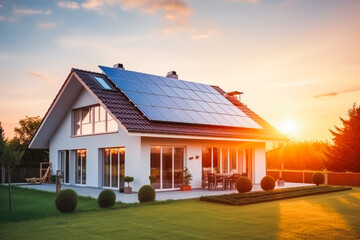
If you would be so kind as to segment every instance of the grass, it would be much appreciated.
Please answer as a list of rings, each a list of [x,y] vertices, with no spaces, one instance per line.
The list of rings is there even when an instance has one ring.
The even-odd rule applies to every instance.
[[[101,209],[96,206],[96,200],[85,198],[79,200],[79,209],[70,214],[61,214],[56,212],[54,205],[54,194],[25,189],[14,189],[14,213],[3,215],[4,210],[7,210],[7,196],[5,187],[0,187],[1,218],[0,227],[0,235],[2,240],[13,239],[84,239],[88,240],[95,239],[316,239],[360,239],[360,233],[360,188],[353,188],[352,190],[269,202],[243,206],[233,206],[200,201],[197,199],[161,202],[149,204],[117,204],[114,208],[106,209]],[[24,220],[21,220],[22,211],[28,211]],[[42,199],[40,204],[36,204],[36,200]],[[30,211],[34,217],[29,219]],[[20,202],[18,198],[24,198]],[[16,218],[11,217],[16,214]]]
[[[352,189],[351,187],[333,186],[324,185],[322,186],[311,186],[290,188],[271,190],[273,191],[260,191],[241,194],[236,193],[212,196],[205,196],[200,198],[200,200],[225,204],[234,205],[238,206],[243,205],[266,202],[272,201],[292,198],[304,196],[308,196],[327,193],[334,192],[343,191]]]

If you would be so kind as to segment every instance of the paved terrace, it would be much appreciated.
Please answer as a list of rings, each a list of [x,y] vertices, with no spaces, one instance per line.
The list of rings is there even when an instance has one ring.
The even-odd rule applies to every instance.
[[[235,190],[211,190],[193,189],[185,192],[181,191],[164,191],[156,193],[156,200],[160,201],[169,200],[187,199],[198,198],[202,196],[210,196],[215,195],[228,194],[238,192]],[[61,189],[66,189],[70,188],[77,192],[78,195],[83,196],[88,196],[97,199],[99,194],[104,189],[100,188],[86,187],[82,187],[63,185]],[[24,188],[35,189],[43,191],[54,192],[56,191],[56,184],[16,184],[19,186]],[[114,190],[116,197],[116,201],[120,201],[124,203],[133,203],[138,201],[137,193],[128,194],[120,193]],[[295,183],[287,182],[284,187],[275,187],[276,189],[281,188],[299,187],[306,186],[310,186],[314,184]],[[252,190],[253,191],[257,191],[261,190],[260,184],[254,184]]]

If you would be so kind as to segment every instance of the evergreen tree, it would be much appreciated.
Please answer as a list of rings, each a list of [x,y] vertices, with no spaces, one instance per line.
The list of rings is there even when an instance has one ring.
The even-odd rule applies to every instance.
[[[342,122],[343,128],[335,126],[335,131],[331,130],[330,131],[333,136],[333,145],[328,148],[326,154],[328,156],[328,160],[324,163],[327,169],[333,171],[341,171],[360,172],[360,106],[354,104],[352,108],[348,110],[349,119],[347,120],[340,118]]]

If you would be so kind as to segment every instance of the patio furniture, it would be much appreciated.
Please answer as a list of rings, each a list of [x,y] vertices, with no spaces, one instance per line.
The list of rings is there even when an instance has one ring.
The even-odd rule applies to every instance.
[[[214,186],[215,188],[215,177],[214,173],[207,173],[207,185],[209,190],[213,188]]]
[[[207,174],[210,173],[211,173],[211,168],[203,168],[202,181],[202,189],[206,189],[204,188],[208,187],[208,178]]]
[[[31,183],[33,184],[38,183],[42,184],[46,182],[50,182],[50,176],[52,163],[46,162],[41,162],[40,165],[40,178],[27,178],[25,179],[27,183]],[[49,167],[44,167],[44,165],[46,165]],[[45,170],[45,175],[44,173]]]
[[[229,181],[230,188],[231,189],[229,190],[234,189],[236,188],[236,184],[237,180],[241,177],[241,175],[237,173],[234,173],[231,177]],[[233,187],[235,188],[232,188]]]

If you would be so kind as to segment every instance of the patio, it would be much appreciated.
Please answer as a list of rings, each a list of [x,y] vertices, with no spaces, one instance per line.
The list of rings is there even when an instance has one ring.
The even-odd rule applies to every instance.
[[[209,196],[225,194],[236,193],[236,190],[212,190],[192,189],[194,190],[184,192],[180,191],[164,191],[156,193],[156,201],[172,200],[187,199],[198,198],[202,196]],[[97,199],[98,196],[103,189],[101,188],[83,187],[79,187],[66,185],[62,185],[62,189],[66,189],[70,188],[77,192],[78,195],[82,196],[86,196]],[[56,192],[56,184],[18,184],[18,186],[25,188],[35,189],[43,191]],[[116,195],[116,201],[120,201],[124,203],[134,203],[138,202],[137,193],[127,194],[117,192],[119,191],[114,191]],[[286,188],[295,187],[310,186],[315,184],[297,183],[286,182],[284,187],[274,187],[277,188]],[[262,190],[259,184],[254,184],[252,190],[253,191],[258,191]]]

